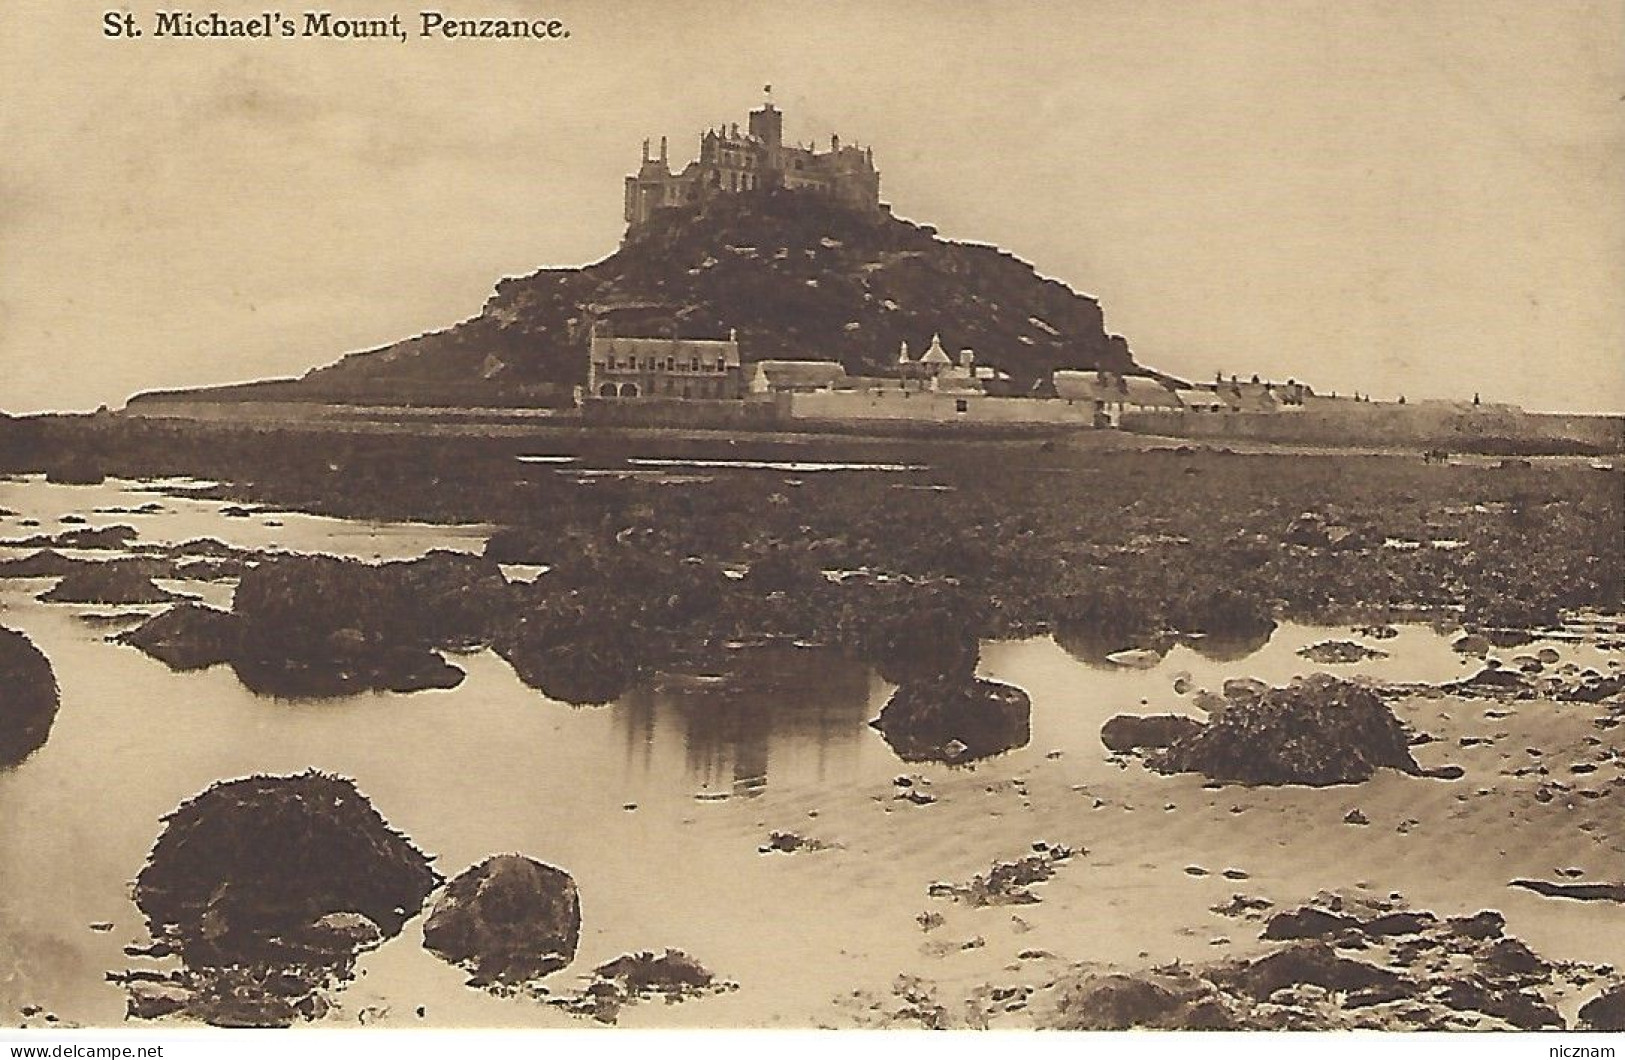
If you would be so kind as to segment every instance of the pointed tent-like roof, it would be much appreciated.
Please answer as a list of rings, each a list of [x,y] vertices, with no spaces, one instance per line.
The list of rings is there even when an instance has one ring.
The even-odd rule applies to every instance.
[[[920,359],[920,364],[952,365],[952,359],[946,352],[941,343],[940,335],[934,333],[930,346]]]

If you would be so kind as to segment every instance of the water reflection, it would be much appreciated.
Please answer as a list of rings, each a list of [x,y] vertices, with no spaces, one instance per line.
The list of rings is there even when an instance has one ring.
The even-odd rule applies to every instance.
[[[1232,662],[1239,661],[1257,653],[1269,644],[1276,629],[1272,627],[1258,632],[1232,635],[1210,635],[1186,638],[1184,642],[1195,652],[1208,660],[1216,662]]]
[[[756,794],[764,788],[775,759],[812,757],[817,780],[824,780],[830,764],[850,761],[860,740],[866,739],[873,679],[866,664],[829,651],[769,646],[730,653],[708,672],[666,675],[626,696],[615,709],[615,725],[629,765],[648,769],[658,745],[680,732],[687,778],[702,791]]]
[[[1052,633],[1052,639],[1073,659],[1093,668],[1111,671],[1121,670],[1127,665],[1145,668],[1141,665],[1110,658],[1130,650],[1150,651],[1163,656],[1176,644],[1183,644],[1208,661],[1226,663],[1246,659],[1267,647],[1275,632],[1274,628],[1255,632],[1232,635],[1151,636],[1135,637],[1103,632],[1086,624],[1058,623]]]

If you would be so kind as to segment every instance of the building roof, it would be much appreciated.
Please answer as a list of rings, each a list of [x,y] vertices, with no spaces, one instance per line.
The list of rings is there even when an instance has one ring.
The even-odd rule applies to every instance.
[[[818,360],[763,360],[755,363],[755,369],[765,380],[770,389],[779,390],[814,389],[830,388],[848,381],[845,369],[839,362]]]
[[[941,343],[940,336],[934,334],[930,346],[920,359],[920,364],[940,364],[944,365],[953,364],[952,359],[946,352]]]
[[[1057,396],[1064,399],[1127,404],[1145,407],[1178,409],[1183,406],[1174,392],[1156,379],[1142,376],[1123,376],[1105,372],[1064,370],[1053,373],[1053,381]]]

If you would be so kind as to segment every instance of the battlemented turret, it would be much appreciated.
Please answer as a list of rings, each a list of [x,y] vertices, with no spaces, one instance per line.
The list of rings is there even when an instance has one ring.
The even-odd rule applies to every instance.
[[[700,138],[699,157],[674,174],[670,169],[666,139],[662,138],[659,159],[651,158],[647,139],[639,171],[625,179],[625,217],[631,235],[660,209],[701,202],[710,197],[780,187],[826,195],[856,209],[879,211],[879,178],[870,149],[842,143],[839,136],[832,136],[827,152],[808,145],[786,145],[782,139],[783,115],[770,100],[748,115],[747,131],[742,134],[737,123],[708,129]]]

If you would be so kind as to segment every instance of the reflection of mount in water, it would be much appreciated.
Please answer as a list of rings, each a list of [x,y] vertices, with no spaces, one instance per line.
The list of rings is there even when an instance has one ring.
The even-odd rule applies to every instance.
[[[649,768],[657,745],[679,736],[683,744],[685,774],[700,789],[754,793],[765,787],[770,768],[801,760],[811,761],[810,779],[824,780],[830,768],[854,753],[859,742],[867,737],[874,681],[868,665],[829,651],[772,647],[732,653],[706,674],[672,675],[626,696],[615,709],[615,725],[623,730],[628,763]]]

